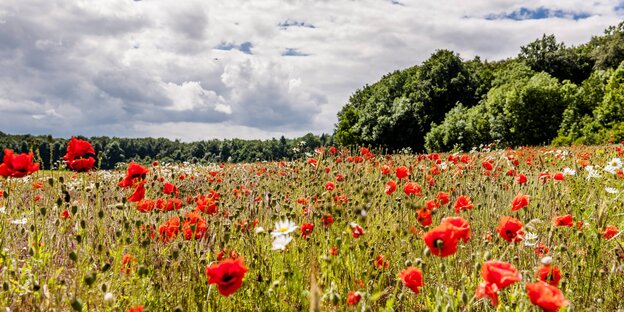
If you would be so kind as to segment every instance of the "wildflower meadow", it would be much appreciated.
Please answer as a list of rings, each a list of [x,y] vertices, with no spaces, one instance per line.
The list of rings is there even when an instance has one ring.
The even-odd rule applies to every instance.
[[[389,155],[366,148],[351,150],[326,146],[299,160],[237,164],[223,163],[200,165],[185,163],[121,163],[116,170],[98,170],[98,155],[89,142],[73,138],[68,143],[62,169],[41,170],[39,155],[31,153],[18,154],[6,148],[0,170],[0,306],[9,311],[541,311],[624,311],[624,249],[622,245],[624,222],[624,143],[597,146],[497,148],[491,146],[470,152],[421,154],[403,153]]]

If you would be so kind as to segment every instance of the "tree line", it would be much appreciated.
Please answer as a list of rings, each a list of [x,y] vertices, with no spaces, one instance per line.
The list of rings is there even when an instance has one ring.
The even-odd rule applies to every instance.
[[[555,144],[592,144],[624,139],[624,22],[605,30],[603,35],[592,37],[589,42],[576,46],[567,46],[552,35],[545,35],[521,48],[516,57],[494,62],[484,61],[478,57],[466,61],[450,50],[438,50],[422,64],[387,74],[377,82],[355,91],[339,113],[334,135],[337,143],[344,145],[368,145],[386,148],[392,151],[408,148],[416,152],[429,151],[469,150],[480,145],[496,143],[500,146],[512,146]]]
[[[217,139],[193,142],[184,142],[162,138],[129,138],[89,137],[77,136],[77,138],[89,141],[95,150],[98,161],[97,167],[101,169],[113,169],[117,164],[132,161],[146,164],[156,160],[166,163],[204,163],[273,161],[286,160],[303,157],[314,152],[315,147],[334,145],[333,136],[326,134],[316,135],[309,133],[299,138],[288,139],[283,136],[278,139],[262,140],[244,140],[240,139],[222,140]],[[5,147],[19,153],[33,152],[42,169],[63,168],[63,157],[66,153],[67,145],[70,138],[54,138],[49,135],[13,135],[0,132],[0,156],[3,156]]]

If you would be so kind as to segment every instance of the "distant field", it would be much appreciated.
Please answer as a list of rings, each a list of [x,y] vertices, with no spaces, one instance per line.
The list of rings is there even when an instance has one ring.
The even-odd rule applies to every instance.
[[[568,310],[616,311],[624,309],[624,234],[624,177],[622,161],[624,146],[620,145],[562,148],[528,148],[452,154],[400,155],[376,155],[365,149],[353,153],[324,149],[301,161],[202,166],[167,164],[142,164],[150,172],[133,175],[123,171],[98,171],[78,173],[67,171],[38,171],[24,178],[0,178],[0,283],[0,306],[15,311],[126,311],[133,308],[154,311],[294,311],[306,310],[351,311],[495,311],[492,298],[497,297],[500,311],[539,310],[526,290],[540,280],[538,271],[548,269],[546,277],[562,294],[540,299],[542,304],[566,305]],[[514,266],[487,275],[494,259]],[[448,217],[462,217],[470,229],[448,224]]]

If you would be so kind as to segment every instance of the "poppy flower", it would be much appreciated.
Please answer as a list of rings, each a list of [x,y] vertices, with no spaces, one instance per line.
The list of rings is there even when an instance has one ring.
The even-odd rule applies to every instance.
[[[352,235],[354,238],[358,238],[362,235],[364,234],[363,228],[359,225],[356,224],[352,226]]]
[[[485,170],[489,171],[493,170],[493,162],[490,160],[486,161],[484,161],[482,162],[482,166]]]
[[[410,288],[415,294],[419,294],[419,288],[424,286],[422,272],[421,270],[415,267],[410,267],[400,272],[399,276],[404,286]]]
[[[464,195],[460,195],[462,196],[459,196],[455,203],[454,207],[457,214],[459,214],[461,210],[470,210],[474,207],[469,197]]]
[[[616,235],[618,234],[618,230],[615,226],[609,225],[610,226],[606,226],[602,233],[604,239],[610,240],[612,238]]]
[[[529,197],[521,192],[517,194],[517,195],[512,201],[512,205],[511,210],[513,211],[521,209],[529,205]]]
[[[133,307],[126,310],[126,312],[142,312],[144,311],[144,307],[142,305],[138,305],[138,306]]]
[[[409,175],[409,170],[407,167],[403,166],[400,166],[395,168],[395,174],[398,179],[401,180],[405,178]]]
[[[382,175],[386,175],[390,173],[391,171],[391,170],[390,166],[386,165],[382,165],[381,167],[381,171]]]
[[[561,307],[569,305],[569,303],[565,298],[562,292],[556,287],[548,284],[541,281],[534,283],[527,283],[525,287],[529,298],[532,303],[540,307],[545,311],[558,311]]]
[[[137,262],[137,259],[133,257],[133,256],[129,254],[125,254],[122,258],[120,269],[121,272],[125,274],[129,274],[130,272],[134,270],[135,263]]]
[[[524,236],[523,225],[520,220],[519,220],[512,217],[506,216],[500,219],[499,226],[497,229],[498,232],[502,238],[509,242],[518,242],[522,241]]]
[[[309,235],[313,232],[314,226],[314,224],[310,223],[303,223],[301,227],[301,233],[304,239],[307,239]]]
[[[207,224],[204,218],[199,214],[195,212],[187,212],[185,215],[185,219],[182,226],[182,230],[184,234],[186,240],[195,239],[200,239],[206,235],[207,229]]]
[[[520,173],[521,174],[518,174],[516,178],[516,182],[519,184],[524,184],[528,182],[528,178],[524,174]]]
[[[396,191],[396,189],[397,185],[395,181],[391,179],[386,184],[385,189],[385,193],[388,195],[390,195]]]
[[[433,210],[439,208],[440,205],[439,204],[436,200],[427,200],[425,203],[425,208],[429,210]]]
[[[449,224],[441,224],[433,228],[422,235],[422,238],[433,254],[437,256],[444,257],[450,256],[456,252],[458,243],[458,235],[455,231],[454,227]]]
[[[323,226],[326,228],[330,226],[334,221],[333,217],[329,212],[321,217],[321,221],[323,222]]]
[[[556,226],[573,226],[574,224],[573,219],[571,214],[566,214],[568,215],[561,216],[557,216],[553,218],[553,224]]]
[[[325,188],[327,191],[331,191],[335,189],[335,184],[332,182],[328,182],[325,184]]]
[[[422,196],[421,191],[421,186],[414,182],[409,182],[407,183],[406,183],[403,189],[404,193],[409,196],[410,195]]]
[[[159,226],[158,231],[160,235],[161,240],[165,242],[167,242],[171,240],[176,238],[179,230],[180,225],[180,221],[178,217],[172,217],[164,223],[163,224]]]
[[[389,266],[389,261],[384,258],[386,257],[382,254],[379,254],[373,262],[375,267],[378,269],[382,269],[386,268],[386,270]]]
[[[207,266],[205,271],[209,284],[216,284],[220,294],[224,296],[228,296],[236,292],[242,285],[245,274],[248,270],[244,263],[243,257],[240,257],[236,259],[226,259],[218,264],[214,264]]]
[[[60,216],[61,218],[66,220],[71,218],[71,215],[69,211],[68,210],[64,210],[64,211],[60,213]]]
[[[178,194],[178,190],[176,186],[170,183],[165,183],[163,187],[163,194],[168,195],[173,194],[177,196]]]
[[[357,305],[361,299],[361,295],[359,292],[349,291],[348,295],[347,296],[347,304],[350,305]]]
[[[458,239],[462,239],[465,244],[471,237],[471,230],[468,221],[461,217],[447,217],[441,220],[441,224],[451,225],[455,234]]]
[[[29,154],[23,153],[16,156],[11,149],[5,149],[4,152],[3,162],[0,166],[0,176],[7,178],[10,177],[20,178],[31,174],[39,170],[39,163],[33,163],[33,158],[34,156],[32,152],[28,153]]]
[[[553,179],[558,181],[562,181],[565,180],[565,177],[563,173],[562,172],[558,172],[554,174]]]
[[[419,223],[423,226],[428,226],[432,224],[432,219],[431,212],[430,210],[426,208],[423,208],[418,210],[418,214],[417,219]]]
[[[486,297],[490,298],[492,306],[497,306],[498,304],[498,294],[499,290],[496,284],[495,283],[483,282],[477,287],[475,295],[477,299],[482,299],[480,298]]]
[[[445,205],[449,203],[450,199],[450,195],[447,193],[442,191],[437,194],[436,199],[441,205]]]
[[[128,187],[133,186],[136,182],[144,180],[146,175],[150,172],[148,169],[134,162],[130,162],[129,167],[128,165],[126,177],[119,182],[117,186],[124,187]]]
[[[211,194],[207,196],[203,195],[198,196],[195,201],[197,206],[196,205],[196,209],[208,214],[212,215],[217,214],[218,210],[216,199],[217,201],[218,195],[215,199],[215,194]]]
[[[67,149],[66,155],[63,157],[69,169],[74,170],[72,171],[82,172],[91,170],[95,164],[96,161],[94,157],[95,156],[95,152],[92,146],[89,142],[72,137],[68,144]]]
[[[481,277],[487,282],[495,284],[500,291],[512,284],[517,282],[521,280],[521,276],[518,270],[511,264],[506,262],[494,260],[484,262],[481,268]]]
[[[553,286],[558,286],[559,282],[561,278],[561,272],[559,268],[555,266],[547,265],[542,265],[539,269],[536,275],[540,278],[539,279]]]
[[[137,204],[137,210],[140,212],[149,212],[153,210],[154,209],[156,205],[156,201],[147,199],[149,200],[142,199],[144,200],[140,200]]]
[[[535,245],[535,254],[539,257],[541,257],[548,254],[549,252],[549,248],[545,245],[542,243],[540,242]]]
[[[145,195],[145,193],[144,182],[140,182],[136,187],[133,193],[128,197],[128,201],[131,202],[138,202],[144,199]]]

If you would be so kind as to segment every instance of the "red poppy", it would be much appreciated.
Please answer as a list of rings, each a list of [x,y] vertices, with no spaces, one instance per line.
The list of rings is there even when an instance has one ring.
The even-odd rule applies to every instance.
[[[512,284],[517,282],[521,280],[521,276],[517,269],[511,264],[506,262],[495,260],[491,260],[483,263],[481,270],[481,275],[483,279],[487,282],[496,284],[499,290],[501,290],[507,287]]]
[[[571,214],[566,214],[568,215],[561,216],[557,216],[553,218],[553,224],[556,226],[570,226],[570,227],[574,225],[573,219]]]
[[[149,200],[142,199],[144,200],[140,200],[137,204],[137,210],[140,212],[149,212],[153,210],[154,209],[156,205],[156,201],[147,199]]]
[[[482,161],[482,166],[485,170],[490,171],[493,169],[493,164],[492,160]]]
[[[409,171],[407,167],[403,166],[400,166],[395,168],[395,174],[398,179],[401,180],[405,178],[409,175]]]
[[[455,203],[454,207],[457,214],[459,214],[461,210],[470,210],[474,207],[469,197],[464,195],[460,195],[462,196],[459,196]]]
[[[439,203],[435,200],[427,200],[425,203],[425,208],[429,210],[433,210],[439,208]]]
[[[60,217],[63,219],[70,219],[71,217],[71,215],[69,211],[68,210],[64,210],[64,211],[60,213]]]
[[[180,225],[180,221],[179,218],[174,216],[161,225],[159,226],[158,231],[160,235],[161,240],[167,242],[171,240],[176,238],[179,230]]]
[[[144,182],[140,182],[136,187],[133,193],[128,197],[128,201],[131,202],[138,202],[144,199],[145,195],[145,193]]]
[[[72,171],[82,172],[91,170],[95,164],[96,161],[94,157],[95,156],[95,152],[92,146],[89,142],[72,137],[68,144],[67,149],[66,155],[63,157],[69,169],[74,170]]]
[[[16,156],[11,149],[5,149],[4,152],[3,162],[0,166],[0,176],[7,178],[10,177],[20,178],[33,173],[39,170],[39,163],[33,163],[33,158],[34,156],[32,152],[28,153],[29,154],[23,153]]]
[[[133,256],[129,254],[125,254],[122,259],[121,263],[120,270],[123,273],[128,274],[134,270],[134,267],[137,261]]]
[[[348,305],[357,305],[361,299],[361,295],[359,292],[349,291],[347,298],[347,301]]]
[[[334,222],[333,217],[329,212],[321,217],[321,221],[323,222],[323,226],[326,228],[330,226]]]
[[[134,162],[130,162],[129,167],[128,165],[126,177],[119,182],[117,186],[124,187],[128,187],[133,186],[136,182],[144,180],[149,170],[142,166]]]
[[[356,225],[352,227],[352,235],[354,238],[358,238],[362,235],[364,234],[363,228],[359,225]]]
[[[216,284],[218,288],[219,293],[224,296],[229,296],[238,290],[242,285],[245,274],[248,270],[244,263],[243,257],[240,257],[236,259],[226,259],[218,264],[214,264],[207,266],[205,271],[209,284]]]
[[[458,241],[459,237],[455,230],[454,226],[447,224],[441,224],[438,226],[433,228],[422,235],[422,238],[432,253],[437,256],[444,257],[449,256],[455,253],[457,249]]]
[[[381,171],[382,175],[386,175],[390,173],[391,171],[391,170],[390,166],[386,165],[382,165],[381,167]]]
[[[187,212],[185,215],[185,219],[182,226],[182,230],[184,234],[186,240],[195,239],[200,239],[206,235],[207,229],[207,224],[204,218],[199,214],[195,212]]]
[[[565,298],[563,294],[557,287],[553,286],[541,281],[534,283],[526,283],[526,290],[530,300],[533,304],[538,306],[545,311],[558,311],[561,307],[569,305],[569,303]]]
[[[334,246],[332,246],[329,251],[332,256],[337,256],[339,254],[339,250],[338,247]]]
[[[422,196],[421,191],[421,186],[414,182],[409,182],[407,183],[406,183],[403,189],[404,193],[409,196],[410,195]]]
[[[391,179],[386,184],[385,188],[385,192],[387,195],[391,195],[394,191],[395,192],[397,185],[395,181]]]
[[[468,221],[461,217],[447,217],[441,220],[441,224],[447,224],[452,226],[456,236],[458,239],[462,239],[465,244],[471,237],[471,230]]]
[[[325,185],[326,190],[331,191],[335,189],[335,184],[332,182],[327,182]]]
[[[549,252],[549,248],[545,245],[540,242],[535,245],[535,254],[539,257],[541,257],[548,254]]]
[[[496,284],[495,283],[483,282],[477,287],[476,292],[476,298],[479,299],[486,297],[490,298],[492,306],[497,306],[498,304],[498,294],[499,290]]]
[[[410,267],[400,272],[399,276],[404,286],[410,288],[415,294],[419,294],[419,288],[424,286],[422,272],[421,270],[415,267]]]
[[[432,219],[431,212],[430,210],[426,208],[423,208],[418,210],[418,214],[417,219],[419,223],[423,226],[428,226],[432,224]]]
[[[178,190],[176,186],[170,183],[165,183],[163,187],[163,194],[164,194],[168,195],[173,194],[176,196],[178,195]]]
[[[559,282],[561,278],[561,272],[559,268],[555,266],[546,265],[542,265],[539,269],[536,275],[540,278],[539,279],[553,286],[558,286]]]
[[[565,177],[563,173],[562,172],[558,172],[554,174],[553,179],[558,181],[562,181],[565,180]]]
[[[524,236],[523,225],[520,220],[507,216],[505,216],[500,219],[499,226],[497,229],[498,232],[502,238],[509,242],[518,242],[522,241]]]
[[[301,233],[304,239],[307,239],[309,235],[313,232],[314,226],[314,224],[310,223],[303,223],[301,226],[300,231],[301,229]]]
[[[441,205],[445,205],[449,203],[450,199],[450,195],[447,193],[442,191],[437,194],[436,198]]]
[[[606,226],[602,233],[604,239],[610,240],[612,238],[619,233],[617,227],[610,225],[608,226]]]
[[[143,306],[142,305],[138,305],[138,306],[133,307],[126,310],[126,312],[143,312],[144,310]]]
[[[521,192],[519,192],[516,197],[512,200],[512,205],[511,210],[513,211],[521,209],[529,205],[529,197]]]
[[[528,179],[527,178],[524,174],[520,173],[521,174],[518,174],[516,178],[516,182],[519,184],[523,184],[527,183]]]
[[[373,262],[375,267],[378,269],[382,269],[386,268],[386,270],[389,266],[389,261],[384,258],[386,257],[382,254],[379,254]]]

